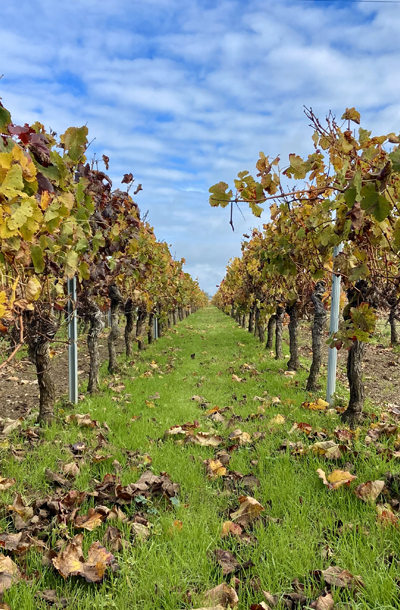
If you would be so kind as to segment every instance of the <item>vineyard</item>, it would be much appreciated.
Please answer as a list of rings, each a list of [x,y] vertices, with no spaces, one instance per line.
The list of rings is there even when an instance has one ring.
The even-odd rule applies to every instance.
[[[71,127],[59,136],[39,123],[15,125],[8,110],[0,104],[0,404],[0,606],[3,610],[66,609],[267,610],[275,609],[357,610],[398,608],[400,573],[399,521],[400,505],[400,408],[398,404],[400,343],[400,145],[396,134],[376,137],[360,126],[361,117],[354,108],[345,111],[340,125],[331,114],[323,124],[310,109],[305,112],[313,130],[312,151],[306,159],[292,153],[286,166],[260,152],[255,176],[241,170],[232,189],[223,181],[211,187],[210,206],[231,206],[231,225],[236,204],[246,204],[257,218],[269,204],[270,221],[243,237],[241,256],[231,259],[212,302],[184,269],[185,259],[175,260],[165,242],[159,242],[135,200],[146,185],[136,184],[132,173],[125,173],[116,189],[109,175],[113,160],[90,158],[88,127]],[[338,356],[336,392],[325,401],[328,354]],[[338,304],[341,318],[336,329],[327,327],[341,278]],[[78,395],[71,401],[71,370],[79,380]]]

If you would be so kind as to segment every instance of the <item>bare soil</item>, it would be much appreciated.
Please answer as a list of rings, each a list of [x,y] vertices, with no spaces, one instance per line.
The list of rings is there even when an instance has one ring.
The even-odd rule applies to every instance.
[[[4,369],[0,370],[0,417],[7,417],[15,419],[24,415],[28,409],[38,408],[39,394],[35,367],[26,355],[21,360],[15,361]],[[52,372],[56,387],[56,399],[68,397],[68,346],[56,347],[52,362]],[[81,337],[78,342],[78,374],[80,382],[84,382],[88,379],[89,367],[89,357],[86,345],[86,337]],[[109,330],[107,329],[101,334],[100,347],[100,360],[104,363],[108,358],[107,338]],[[124,352],[124,341],[122,331],[117,344],[117,354]]]
[[[365,390],[365,397],[373,404],[379,406],[389,403],[400,403],[400,356],[399,349],[391,346],[388,338],[383,333],[377,335],[377,339],[382,341],[381,343],[368,345],[363,365]],[[311,324],[303,324],[300,329],[300,354],[307,358],[312,359],[311,342]],[[342,348],[338,353],[338,361],[337,378],[340,383],[348,389],[348,384],[346,370],[348,351]],[[323,345],[324,362],[323,366],[326,371],[327,365],[329,348],[325,343],[330,334],[326,331]]]

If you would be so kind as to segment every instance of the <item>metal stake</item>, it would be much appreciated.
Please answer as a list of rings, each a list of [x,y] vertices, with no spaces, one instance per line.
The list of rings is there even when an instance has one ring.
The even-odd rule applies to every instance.
[[[77,317],[75,305],[76,301],[76,278],[74,277],[67,280],[67,290],[70,297],[68,304],[68,310],[69,322],[68,327],[69,349],[69,401],[77,405],[78,401],[78,345],[77,340],[78,340]]]
[[[330,337],[338,330],[339,321],[340,299],[340,289],[341,279],[340,275],[333,274],[332,283],[331,305],[330,318],[330,327],[329,331]],[[335,392],[336,382],[337,358],[337,347],[329,348],[328,357],[327,389],[326,401],[331,405],[333,402],[333,396]],[[342,251],[342,244],[334,248],[333,257],[334,258]]]

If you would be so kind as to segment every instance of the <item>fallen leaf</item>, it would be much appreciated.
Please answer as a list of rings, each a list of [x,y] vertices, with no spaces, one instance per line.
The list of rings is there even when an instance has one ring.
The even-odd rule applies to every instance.
[[[208,446],[217,447],[223,442],[223,438],[219,436],[203,432],[199,432],[195,435],[191,435],[186,437],[186,442],[191,442],[198,445],[203,446]]]
[[[296,371],[285,371],[284,374],[284,376],[294,376],[296,375]]]
[[[215,549],[214,553],[216,557],[217,561],[222,568],[222,573],[224,576],[235,572],[239,569],[241,565],[234,556],[231,552],[225,550],[219,549]]]
[[[376,506],[377,513],[377,522],[384,527],[391,526],[398,527],[398,516],[394,514],[392,509],[390,505],[385,504]]]
[[[350,474],[349,472],[340,470],[334,470],[331,474],[326,477],[325,472],[321,469],[317,469],[317,473],[322,480],[324,484],[330,489],[336,489],[345,484],[349,485],[351,481],[352,481],[358,477]]]
[[[318,597],[318,599],[310,605],[310,609],[311,608],[315,610],[333,610],[334,606],[334,600],[331,594],[332,593],[327,593],[326,595]]]
[[[360,499],[366,502],[374,502],[382,491],[385,485],[385,482],[381,480],[377,480],[375,481],[369,481],[365,483],[358,485],[354,491],[355,495]]]
[[[89,531],[93,531],[93,530],[101,525],[106,516],[106,515],[96,511],[94,508],[89,508],[87,515],[79,516],[76,517],[74,524],[75,527],[81,529],[85,529]]]
[[[4,478],[0,476],[0,491],[4,491],[8,489],[16,483],[16,482],[15,478]]]
[[[53,605],[59,608],[64,608],[72,601],[68,598],[61,597],[61,598],[57,596],[56,590],[44,590],[46,591],[36,593],[36,595],[48,603]]]
[[[47,480],[56,484],[62,487],[70,487],[71,484],[68,480],[47,468],[46,470],[45,468],[45,475]]]
[[[89,413],[86,414],[74,414],[68,415],[65,419],[66,423],[76,423],[78,426],[94,428],[100,426],[96,420],[92,420]]]
[[[342,456],[339,446],[333,441],[326,441],[318,442],[311,446],[312,451],[318,455],[322,455],[327,459],[340,459]]]
[[[229,440],[236,441],[238,441],[240,445],[243,445],[251,442],[251,436],[250,434],[246,432],[242,432],[242,430],[240,429],[235,429],[229,436]]]
[[[225,582],[206,592],[204,596],[206,602],[208,602],[222,606],[224,608],[230,607],[232,608],[238,606],[239,599],[236,592],[233,588],[228,586]]]
[[[238,377],[236,374],[232,374],[231,380],[232,379],[234,381],[238,382],[242,382],[242,378]]]
[[[364,586],[363,582],[359,576],[354,576],[348,571],[341,568],[337,566],[332,566],[322,571],[322,575],[326,583],[333,585],[337,587],[346,588],[358,588]]]
[[[286,421],[285,417],[279,414],[278,414],[273,418],[269,421],[270,426],[271,425],[283,425]]]
[[[258,518],[261,512],[265,510],[263,506],[259,502],[253,498],[249,496],[240,496],[239,499],[240,504],[240,508],[235,512],[231,514],[231,520],[234,521],[243,527],[247,527],[251,523]]]
[[[121,531],[117,528],[112,526],[108,526],[102,540],[103,544],[108,546],[112,552],[118,552],[122,551],[124,545],[123,542],[122,535]]]
[[[227,521],[223,523],[222,527],[221,536],[222,538],[226,537],[230,535],[239,536],[241,535],[243,530],[242,529],[240,525],[236,524],[231,521]]]
[[[5,426],[2,431],[2,435],[6,436],[10,434],[19,427],[21,426],[22,420],[24,418],[20,418],[16,420],[13,420],[5,425]]]
[[[305,402],[301,405],[304,409],[311,410],[326,410],[328,406],[329,408],[329,403],[321,399],[317,399],[317,401],[313,402]]]
[[[82,548],[83,535],[81,534],[74,537],[71,543],[69,543],[65,549],[52,559],[52,562],[57,571],[66,579],[70,576],[83,576],[87,582],[100,582],[103,580],[107,567],[112,565],[115,560],[114,556],[110,553],[97,541],[93,543],[89,549],[87,562],[84,559]]]
[[[10,557],[7,557],[0,553],[0,595],[3,595],[5,591],[9,589],[14,583],[18,582],[21,577],[21,573],[16,564],[12,561]]]
[[[132,523],[131,527],[133,532],[138,539],[142,542],[144,542],[150,535],[150,531],[148,527],[143,524],[139,523]],[[174,521],[174,526],[179,528],[177,529],[182,529],[182,523],[177,521]]]
[[[220,460],[215,460],[209,459],[202,462],[205,464],[208,477],[209,479],[225,476],[227,471],[223,465]]]
[[[22,528],[27,527],[28,523],[33,516],[33,508],[29,506],[26,506],[22,499],[21,495],[18,492],[14,497],[13,504],[7,507],[13,514],[14,525],[17,530],[24,529]]]

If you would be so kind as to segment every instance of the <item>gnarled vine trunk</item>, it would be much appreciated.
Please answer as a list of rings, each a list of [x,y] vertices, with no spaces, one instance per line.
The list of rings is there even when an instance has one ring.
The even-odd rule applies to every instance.
[[[327,313],[321,299],[327,285],[323,282],[318,282],[316,285],[311,297],[314,307],[314,316],[312,332],[312,362],[309,375],[307,382],[306,390],[313,392],[318,389],[317,381],[322,360],[322,338],[327,316]]]
[[[177,315],[176,310],[173,310],[172,315],[173,326],[174,325],[178,324],[177,323]]]
[[[274,314],[272,315],[271,315],[268,321],[268,333],[267,338],[266,349],[272,349],[273,347],[273,340],[275,332],[276,322],[276,315]]]
[[[396,302],[396,305],[391,307],[391,308],[388,320],[390,325],[391,333],[391,343],[392,345],[396,345],[400,342],[399,341],[398,333],[396,324],[397,320],[398,309],[398,305]]]
[[[54,416],[54,406],[56,395],[54,382],[52,378],[51,371],[50,345],[59,327],[59,322],[56,317],[52,314],[48,306],[40,304],[33,312],[27,311],[25,317],[25,337],[28,347],[28,353],[29,357],[34,364],[36,368],[40,396],[38,421],[41,423],[50,423]]]
[[[124,333],[125,339],[126,355],[128,359],[132,356],[133,342],[133,334],[135,327],[134,321],[135,315],[135,309],[133,305],[132,299],[129,298],[125,303],[124,312],[126,320],[125,330]]]
[[[248,328],[248,332],[252,333],[254,329],[254,322],[255,316],[254,307],[250,309],[249,319]]]
[[[118,315],[119,309],[123,304],[123,299],[121,294],[116,285],[113,284],[109,286],[109,295],[111,302],[111,329],[108,338],[108,343],[109,359],[108,372],[111,374],[115,374],[118,369],[116,347],[116,343],[119,337],[119,317]]]
[[[154,341],[154,313],[150,313],[149,315],[148,322],[148,344],[152,344]]]
[[[298,349],[298,307],[295,302],[294,304],[286,309],[290,319],[288,327],[289,332],[290,354],[290,358],[287,364],[288,370],[292,371],[296,371],[300,368]]]
[[[81,297],[81,299],[78,303],[78,314],[86,320],[89,324],[89,328],[87,336],[87,344],[89,356],[89,376],[87,389],[88,393],[93,393],[97,391],[99,386],[99,372],[100,368],[99,345],[99,337],[105,326],[104,315],[96,303],[86,296]]]
[[[277,308],[276,317],[275,340],[275,359],[278,360],[283,358],[282,345],[283,322],[285,313],[285,309],[279,305]]]
[[[362,364],[366,349],[366,344],[357,340],[353,344],[348,353],[347,366],[347,374],[350,390],[350,398],[348,407],[342,415],[342,420],[347,423],[352,427],[354,427],[362,421],[363,416],[362,414],[364,402],[364,386],[362,378]]]
[[[139,351],[146,349],[144,339],[146,333],[147,311],[144,309],[138,309],[137,320],[136,339]]]

